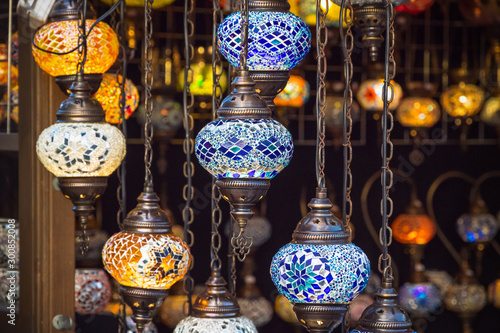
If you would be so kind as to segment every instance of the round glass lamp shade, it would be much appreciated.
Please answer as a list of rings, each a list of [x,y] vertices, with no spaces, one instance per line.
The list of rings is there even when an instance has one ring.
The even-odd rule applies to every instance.
[[[409,97],[404,99],[403,99],[396,112],[396,118],[402,126],[413,128],[428,128],[434,126],[439,121],[441,113],[439,105],[434,100],[430,98]]]
[[[361,83],[356,93],[356,97],[362,108],[368,111],[383,111],[383,93],[384,81],[381,79],[377,80],[367,80]],[[401,86],[397,83],[393,81],[390,81],[394,87],[394,97],[392,102],[389,106],[391,110],[395,110],[399,105],[403,94]],[[389,89],[389,100],[392,95],[392,90]]]
[[[110,299],[111,293],[111,286],[108,278],[102,269],[75,269],[75,312],[82,314],[97,314],[102,312],[105,308]]]
[[[298,15],[304,20],[307,25],[314,26],[316,25],[316,0],[301,0],[299,4],[299,11]],[[326,15],[326,24],[330,26],[339,26],[340,10],[340,6],[337,5],[330,0],[321,0],[320,5],[321,11],[325,12],[328,5],[328,12]]]
[[[494,281],[488,286],[488,298],[495,308],[500,309],[500,279],[498,279]]]
[[[176,0],[155,0],[152,4],[152,8],[155,9],[160,8],[173,3]],[[144,1],[140,0],[125,0],[125,2],[127,6],[136,7],[144,7]],[[112,5],[117,1],[113,0],[100,0],[104,3],[111,6]]]
[[[11,109],[10,118],[16,123],[20,122],[19,121],[19,91],[18,86],[12,87],[10,97]],[[5,116],[6,118],[7,106],[7,92],[6,92],[3,97],[3,98],[0,102],[0,124]]]
[[[269,179],[273,178],[284,168],[289,164],[293,154],[293,145],[292,136],[282,124],[272,119],[222,119],[208,123],[197,135],[195,144],[197,157],[201,165],[214,176],[218,178],[260,178]]]
[[[309,83],[303,78],[299,76],[295,75],[291,75],[284,89],[277,96],[274,101],[275,105],[280,106],[285,106],[294,107],[298,108],[303,106],[309,99],[310,89]]]
[[[211,96],[213,92],[213,74],[212,65],[204,62],[199,62],[191,66],[192,74],[192,82],[189,87],[192,94],[196,96]],[[219,67],[217,69],[217,73],[222,73],[220,77],[219,82],[222,91],[225,91],[227,87],[227,73]],[[184,85],[184,74],[186,70],[182,69],[179,74],[177,82],[178,82],[177,89],[179,91],[183,91]],[[219,95],[221,91],[217,91],[217,95]]]
[[[441,299],[439,289],[431,283],[406,283],[399,289],[399,303],[403,308],[412,314],[423,315],[435,312],[441,304]]]
[[[452,86],[442,93],[441,98],[441,104],[444,110],[452,117],[468,117],[476,115],[480,111],[484,98],[484,91],[476,85],[462,83]]]
[[[394,238],[400,243],[405,244],[427,244],[432,239],[433,239],[436,233],[436,228],[435,224],[427,214],[401,214],[396,217],[391,226]]]
[[[102,252],[104,267],[119,284],[125,286],[147,289],[168,289],[185,275],[191,262],[191,256],[187,245],[179,238],[170,234],[144,234],[121,232],[112,236],[105,245]]]
[[[500,126],[500,96],[493,96],[488,99],[485,103],[480,115],[481,120],[485,123],[491,126]]]
[[[486,292],[485,288],[481,285],[477,284],[454,284],[449,287],[446,293],[444,301],[447,309],[454,312],[477,312],[481,311],[486,304],[487,299]]]
[[[63,123],[57,123],[45,129],[40,135],[37,142],[37,154],[44,167],[57,177],[98,177],[109,176],[120,164],[125,155],[126,147],[124,136],[115,126],[105,123],[76,123],[67,122]]]
[[[414,15],[418,14],[430,8],[434,4],[434,0],[411,0],[406,3],[395,8],[396,13],[397,12],[403,12],[408,13]]]
[[[321,245],[299,244],[289,243],[281,248],[275,255],[271,264],[271,277],[280,294],[286,297],[293,303],[348,303],[362,291],[367,284],[370,273],[370,264],[368,259],[361,249],[353,244]]]
[[[8,62],[6,61],[0,61],[0,85],[7,85],[8,81]],[[18,69],[15,65],[11,65],[11,84],[16,85],[18,84]]]
[[[330,128],[334,128],[335,129],[343,127],[343,114],[344,98],[339,96],[327,96],[325,103],[325,125]],[[351,107],[351,115],[353,123],[359,120],[360,114],[360,109],[359,104],[353,101]]]
[[[121,88],[116,74],[103,74],[103,79],[99,88],[95,95],[96,99],[100,102],[106,114],[105,118],[107,123],[118,124],[121,116],[120,104],[121,94]],[[128,119],[133,112],[137,109],[139,102],[139,94],[136,87],[131,80],[127,79],[125,81],[125,119]],[[121,74],[119,78],[120,82],[122,79]]]
[[[457,231],[460,236],[464,242],[472,243],[475,242],[488,242],[494,238],[498,230],[498,223],[494,216],[490,214],[463,214],[458,218],[457,223]]]
[[[261,327],[265,325],[270,322],[273,316],[273,306],[266,298],[261,296],[256,298],[238,298],[238,303],[240,307],[240,311],[243,316],[249,319],[253,322],[256,327]]]
[[[119,53],[119,43],[116,35],[112,28],[104,22],[100,22],[94,28],[87,39],[88,52],[84,70],[86,74],[103,73],[107,71],[114,63]],[[70,51],[78,45],[78,22],[74,20],[50,22],[37,31],[34,37],[34,43],[39,47],[48,51],[61,53]],[[78,60],[78,52],[74,52],[64,55],[51,54],[40,50],[32,45],[32,52],[35,60],[42,70],[53,76],[74,75],[76,72],[76,67]],[[96,20],[86,20],[86,32],[87,31]]]
[[[193,332],[200,333],[212,333],[216,332],[221,333],[256,333],[258,332],[253,322],[244,316],[228,318],[199,318],[190,316],[182,320],[177,326],[174,331],[174,333],[189,333]]]
[[[248,58],[247,63],[249,70],[289,70],[293,68],[303,59],[310,49],[311,43],[311,33],[305,22],[295,15],[288,12],[269,12],[251,11],[249,15]],[[217,30],[219,50],[232,66],[239,67],[240,62],[241,42],[241,14],[238,12],[227,16],[219,26]]]

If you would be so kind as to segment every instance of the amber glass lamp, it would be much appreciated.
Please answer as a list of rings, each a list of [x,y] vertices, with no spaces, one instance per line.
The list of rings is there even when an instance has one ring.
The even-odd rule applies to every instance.
[[[403,99],[396,112],[396,118],[402,126],[410,128],[412,136],[416,136],[418,132],[423,132],[427,129],[435,125],[439,120],[441,115],[441,111],[439,105],[431,97],[436,90],[436,85],[430,83],[418,82],[409,82],[407,85],[410,96]]]
[[[444,110],[452,117],[456,117],[467,118],[476,115],[481,109],[484,98],[484,91],[476,85],[468,84],[462,81],[457,85],[450,86],[441,96],[441,104]]]
[[[383,112],[383,100],[382,95],[383,91],[384,83],[383,79],[371,79],[365,81],[361,83],[356,93],[356,97],[362,108],[368,111]],[[399,106],[401,99],[403,95],[402,89],[400,85],[394,81],[390,81],[394,87],[394,97],[392,102],[389,106],[391,110],[395,110]],[[389,100],[391,97],[391,91],[389,91]]]
[[[291,75],[284,89],[277,96],[274,100],[275,106],[286,106],[298,108],[302,107],[309,99],[310,89],[309,83],[305,79],[300,76],[296,75]]]
[[[77,48],[79,36],[78,21],[79,9],[83,0],[58,0],[49,15],[48,23],[38,28],[34,35],[33,40],[32,52],[36,63],[48,74],[57,78],[56,80],[62,90],[66,93],[74,80],[77,68],[78,58]],[[85,79],[91,86],[93,92],[97,91],[101,79],[100,75],[108,70],[114,64],[119,52],[119,43],[116,34],[110,26],[104,22],[99,22],[89,34],[89,29],[95,22],[96,14],[91,7],[87,11],[86,27],[87,39],[87,55],[84,67]]]

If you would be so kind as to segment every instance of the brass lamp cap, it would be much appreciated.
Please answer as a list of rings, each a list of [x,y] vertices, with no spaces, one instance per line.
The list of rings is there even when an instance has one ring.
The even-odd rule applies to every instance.
[[[206,288],[202,294],[197,299],[193,305],[193,316],[201,318],[221,318],[236,317],[240,316],[239,310],[240,309],[236,299],[230,294],[226,288],[226,283],[224,279],[221,275],[219,269],[214,269],[211,276],[206,283]]]
[[[292,243],[301,244],[326,244],[344,244],[348,243],[349,235],[344,228],[340,220],[338,219],[332,214],[331,209],[333,205],[326,195],[326,189],[319,189],[317,192],[317,197],[312,199],[308,205],[312,209],[298,224],[292,235]]]
[[[248,71],[240,71],[238,75],[233,82],[234,89],[223,101],[217,113],[220,118],[256,119],[269,118],[271,117],[271,111],[267,105],[266,101],[255,91],[255,82],[250,76]]]
[[[64,100],[60,105],[59,110],[57,113],[57,122],[104,122],[105,118],[105,113],[99,101],[95,97],[91,95],[91,89],[87,81],[83,80],[81,77],[77,76],[77,79],[72,84],[70,89],[71,93],[68,99]]]
[[[290,5],[287,0],[249,0],[249,10],[252,11],[256,11],[277,12],[288,12],[290,9]]]
[[[123,231],[133,233],[143,233],[162,234],[171,233],[171,229],[172,225],[165,211],[160,208],[158,196],[151,189],[147,189],[138,196],[138,204],[134,209],[129,212],[123,223],[124,229]]]
[[[79,20],[79,11],[82,6],[83,8],[83,0],[58,0],[54,5],[48,17],[49,22],[63,21],[70,20]],[[96,19],[97,16],[95,11],[89,2],[87,2],[87,15],[86,19]]]

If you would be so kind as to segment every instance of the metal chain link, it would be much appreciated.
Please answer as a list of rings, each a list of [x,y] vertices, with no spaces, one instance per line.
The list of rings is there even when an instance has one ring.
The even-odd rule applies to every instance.
[[[240,70],[247,70],[248,42],[248,38],[249,16],[249,0],[243,0],[241,15],[241,39],[240,66]]]
[[[212,224],[211,247],[211,254],[212,258],[211,263],[211,269],[214,270],[221,269],[222,264],[219,256],[219,252],[221,247],[221,236],[219,232],[219,228],[221,224],[222,220],[222,212],[218,205],[221,198],[220,192],[218,188],[215,184],[212,184],[212,211],[211,218]]]
[[[326,25],[326,18],[329,8],[329,2],[327,1],[325,10],[321,10],[321,0],[317,0],[316,5],[316,29],[317,51],[317,93],[316,98],[317,120],[317,135],[316,160],[318,188],[325,188],[325,175],[324,171],[325,167],[325,115],[326,93],[326,83],[325,81],[327,69],[327,61],[325,52],[325,48],[328,42],[328,29]]]
[[[143,54],[145,63],[144,81],[145,93],[145,123],[144,127],[145,147],[144,161],[145,165],[145,187],[152,191],[153,185],[153,178],[151,170],[151,166],[153,158],[152,144],[153,130],[152,122],[151,118],[152,114],[152,96],[151,91],[153,83],[152,65],[153,55],[153,51],[152,34],[153,30],[152,17],[152,4],[154,0],[144,0],[145,11],[144,15],[145,19],[144,26],[144,32],[145,36],[144,43],[144,50]]]
[[[344,9],[341,19],[340,26],[343,26],[344,19],[347,24],[347,30],[343,41],[343,45],[345,54],[344,65],[345,88],[344,95],[343,133],[344,175],[344,181],[343,213],[342,223],[351,236],[352,230],[350,227],[350,221],[352,213],[352,202],[351,193],[353,181],[351,166],[353,152],[351,143],[352,125],[352,112],[353,94],[351,86],[351,82],[353,75],[353,67],[351,55],[354,48],[354,37],[352,32],[353,22],[353,8],[350,0],[347,0],[347,9]]]
[[[187,181],[182,192],[185,203],[182,213],[184,228],[184,239],[190,248],[194,245],[194,234],[190,228],[194,220],[194,212],[191,203],[194,197],[194,189],[192,185],[192,178],[194,174],[194,165],[191,159],[194,151],[194,141],[192,137],[194,122],[191,112],[194,104],[194,97],[189,89],[193,79],[191,64],[194,54],[194,50],[192,38],[194,34],[194,25],[192,18],[195,5],[193,0],[185,0],[184,23],[185,58],[184,81],[183,97],[184,113],[183,124],[185,131],[185,137],[183,143],[183,151],[186,157],[186,160],[183,165],[183,174]],[[191,271],[193,268],[193,263],[189,268],[183,280],[183,289],[187,296],[186,304],[188,311],[187,315],[191,315],[192,307],[192,296],[194,285],[194,280],[191,275]]]
[[[390,139],[390,135],[394,125],[393,116],[389,107],[394,97],[394,85],[390,82],[394,79],[396,71],[396,63],[394,57],[395,34],[394,29],[394,9],[390,0],[386,0],[387,17],[386,18],[386,30],[385,53],[386,58],[384,88],[383,94],[384,108],[382,120],[383,140],[381,149],[382,161],[382,174],[381,178],[382,192],[381,208],[382,226],[379,235],[380,241],[383,247],[383,251],[379,258],[378,265],[379,272],[386,278],[393,274],[391,266],[392,259],[388,252],[388,248],[392,242],[392,229],[388,226],[388,221],[393,212],[393,202],[390,196],[390,190],[393,184],[393,173],[390,168],[390,164],[393,154],[393,144]]]

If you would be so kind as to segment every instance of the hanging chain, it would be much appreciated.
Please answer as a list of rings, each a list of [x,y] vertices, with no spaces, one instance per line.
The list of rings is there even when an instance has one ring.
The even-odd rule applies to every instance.
[[[145,123],[144,127],[145,145],[144,164],[145,162],[145,191],[153,191],[153,178],[151,170],[151,166],[153,157],[152,145],[153,129],[151,117],[152,115],[152,101],[151,103],[152,96],[151,91],[153,82],[152,65],[153,52],[152,35],[153,28],[152,19],[152,4],[154,0],[144,0],[145,11],[144,16],[145,20],[144,25],[144,33],[145,37],[144,42],[144,50],[143,54],[145,63],[144,79],[145,95]]]
[[[318,54],[317,59],[317,93],[316,98],[317,120],[317,135],[316,159],[318,188],[325,188],[325,175],[324,171],[325,167],[325,113],[326,91],[326,85],[325,80],[327,68],[327,61],[325,52],[325,48],[328,42],[328,29],[326,26],[326,18],[329,8],[329,1],[326,2],[326,10],[321,10],[321,0],[316,0],[316,30],[317,50]]]
[[[390,0],[386,0],[387,17],[386,18],[385,67],[385,75],[383,96],[384,104],[384,108],[382,122],[383,139],[381,152],[382,158],[382,174],[381,178],[382,192],[381,208],[382,222],[382,227],[379,234],[380,241],[383,247],[383,251],[379,258],[378,265],[378,269],[385,279],[392,274],[391,261],[392,259],[388,252],[388,248],[392,242],[392,230],[388,225],[388,220],[391,216],[393,212],[393,202],[390,196],[390,190],[393,184],[393,174],[389,165],[393,155],[393,145],[390,139],[390,134],[393,128],[393,116],[389,107],[394,97],[394,85],[390,82],[394,79],[396,71],[396,65],[394,57],[394,45],[395,41],[394,24],[394,12],[392,4]]]
[[[183,143],[183,149],[186,159],[183,165],[183,173],[187,181],[183,189],[183,197],[185,204],[182,213],[184,228],[184,239],[190,248],[194,245],[194,235],[190,227],[194,220],[194,213],[191,205],[194,195],[194,189],[192,185],[192,178],[194,174],[194,165],[191,159],[194,149],[194,141],[191,135],[195,123],[191,114],[194,103],[194,97],[190,91],[190,86],[192,82],[193,76],[191,64],[194,54],[192,39],[194,32],[194,25],[192,20],[192,16],[194,8],[194,0],[185,0],[184,23],[185,57],[183,100],[183,109],[184,115],[183,124],[185,131],[185,137]],[[183,289],[187,296],[186,302],[188,311],[187,315],[191,315],[192,307],[192,296],[194,285],[194,280],[191,275],[193,263],[189,268],[183,280]]]
[[[354,37],[352,32],[353,20],[353,8],[350,0],[346,1],[347,8],[343,8],[339,24],[341,28],[343,40],[344,64],[345,89],[344,94],[343,130],[343,143],[344,165],[343,190],[344,188],[343,205],[343,215],[342,222],[344,227],[351,236],[352,232],[350,225],[350,220],[352,213],[352,204],[351,193],[353,181],[351,170],[351,165],[353,153],[351,141],[352,127],[352,110],[353,94],[351,86],[351,82],[353,75],[353,66],[351,57],[354,46]],[[343,23],[347,22],[347,30],[344,38],[343,36]]]

